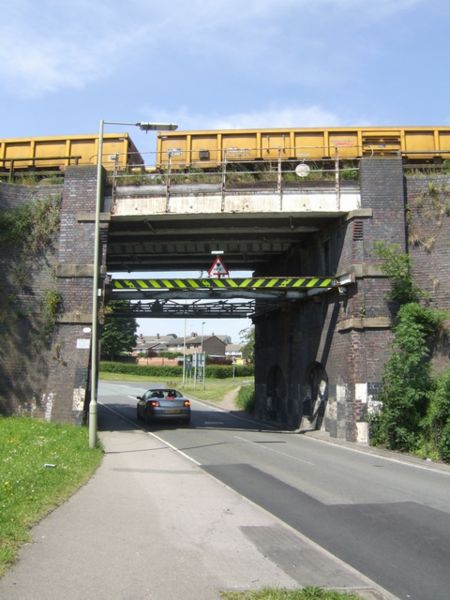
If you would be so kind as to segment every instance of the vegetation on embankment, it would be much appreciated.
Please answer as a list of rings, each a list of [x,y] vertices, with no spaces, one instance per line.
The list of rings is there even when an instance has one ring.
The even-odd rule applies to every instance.
[[[382,389],[379,399],[382,405],[379,413],[369,417],[372,443],[385,446],[390,449],[413,453],[423,457],[450,462],[450,368],[445,369],[438,373],[434,372],[432,365],[433,352],[438,345],[444,343],[448,345],[448,332],[443,325],[449,314],[428,307],[424,293],[413,285],[409,256],[400,252],[398,245],[377,244],[377,254],[383,261],[383,270],[391,279],[391,291],[389,299],[398,305],[394,328],[394,336],[391,355],[384,368]]]
[[[236,406],[248,412],[252,412],[255,407],[255,387],[253,382],[245,382],[240,388],[236,400]]]
[[[20,545],[29,539],[29,529],[53,509],[71,496],[76,489],[86,482],[101,462],[102,454],[101,448],[90,450],[88,446],[88,433],[86,429],[78,426],[44,422],[36,419],[21,417],[0,417],[0,462],[2,466],[0,473],[0,576],[16,558]]]

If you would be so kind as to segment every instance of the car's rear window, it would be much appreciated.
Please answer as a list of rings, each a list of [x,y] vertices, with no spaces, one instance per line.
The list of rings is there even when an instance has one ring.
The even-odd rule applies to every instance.
[[[182,398],[183,396],[181,393],[176,390],[168,389],[162,389],[160,390],[152,390],[150,394],[149,395],[150,398],[157,398],[161,399],[168,398]]]
[[[171,397],[178,398],[182,397],[181,393],[175,390],[164,390],[164,397]]]

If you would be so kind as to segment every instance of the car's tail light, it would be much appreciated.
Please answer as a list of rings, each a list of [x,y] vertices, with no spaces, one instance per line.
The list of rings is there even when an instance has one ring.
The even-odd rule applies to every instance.
[[[184,400],[183,404],[185,408],[186,407],[190,407],[190,401],[188,400]]]
[[[152,400],[149,402],[150,406],[155,407],[159,407],[160,405],[159,401],[155,400]]]

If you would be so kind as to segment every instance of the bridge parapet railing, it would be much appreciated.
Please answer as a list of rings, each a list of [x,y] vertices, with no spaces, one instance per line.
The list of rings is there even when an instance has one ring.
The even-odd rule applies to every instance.
[[[344,187],[357,188],[359,177],[359,160],[342,160],[337,152],[333,159],[310,160],[307,152],[295,158],[286,158],[280,150],[278,159],[260,160],[246,159],[244,149],[240,149],[238,154],[232,149],[228,149],[223,155],[223,160],[201,166],[197,163],[183,163],[178,153],[174,158],[169,154],[166,161],[159,160],[159,164],[123,169],[116,168],[111,175],[114,193],[121,195],[121,189],[133,186],[145,186],[147,195],[163,195],[169,196],[188,193],[238,193],[244,191],[282,193],[286,191],[302,189],[309,190],[334,189],[338,190]]]

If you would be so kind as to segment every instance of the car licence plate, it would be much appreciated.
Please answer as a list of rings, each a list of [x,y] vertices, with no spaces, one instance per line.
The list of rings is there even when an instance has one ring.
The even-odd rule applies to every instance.
[[[182,411],[178,409],[167,409],[165,412],[168,414],[181,414]]]

